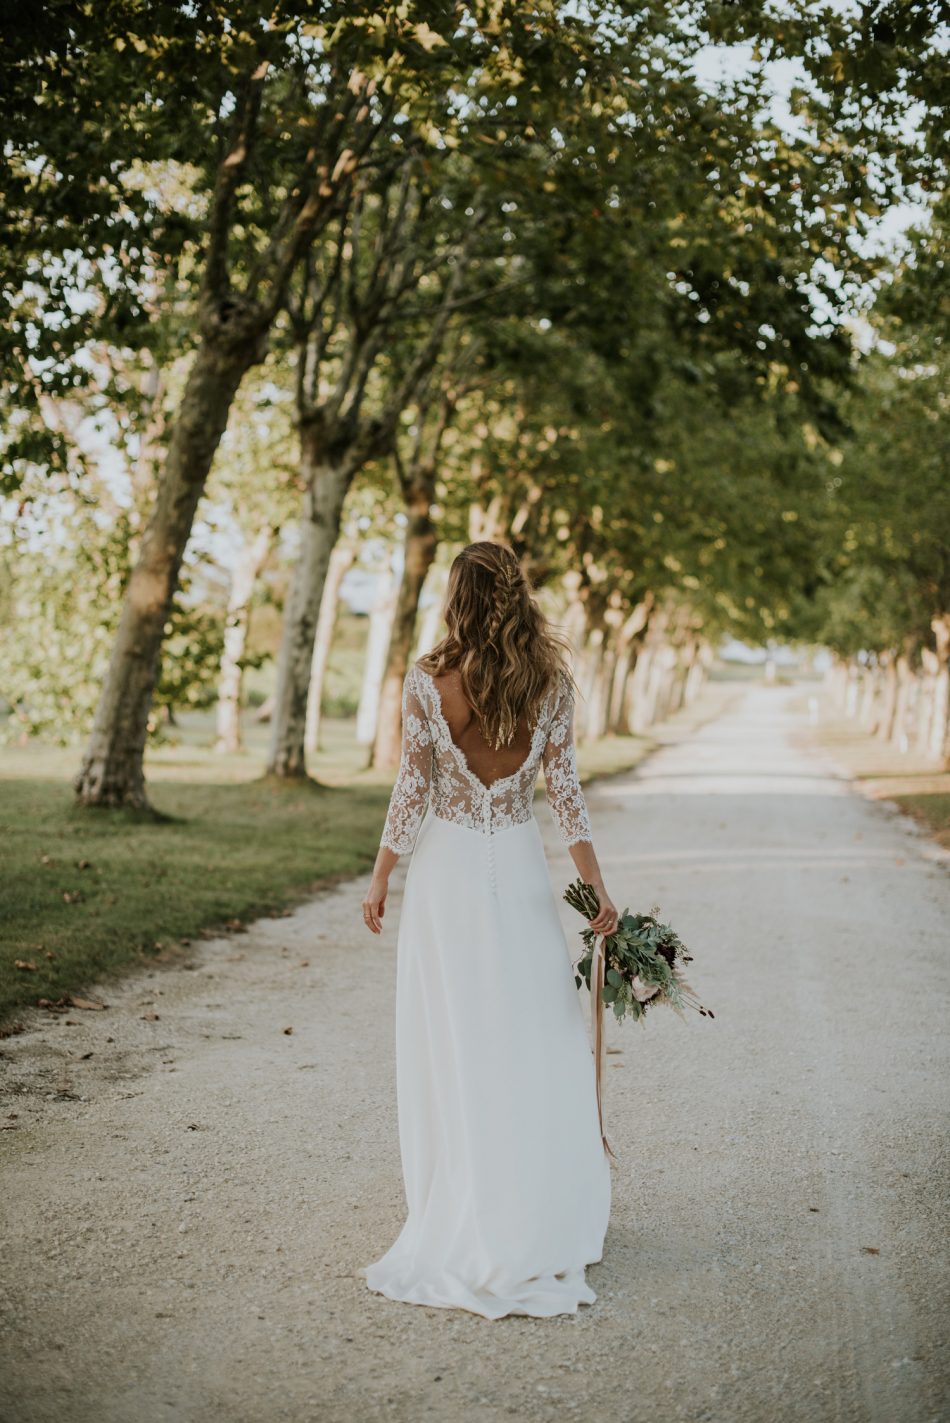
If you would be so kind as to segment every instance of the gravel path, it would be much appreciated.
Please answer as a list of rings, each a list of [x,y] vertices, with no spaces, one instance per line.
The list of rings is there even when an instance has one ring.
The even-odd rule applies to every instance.
[[[342,1423],[597,1419],[599,1423],[864,1423],[946,1419],[946,1103],[950,876],[902,817],[855,794],[810,747],[800,692],[759,688],[686,740],[672,740],[636,774],[601,783],[589,793],[599,850],[614,897],[646,907],[656,899],[696,951],[694,985],[718,1011],[715,1023],[657,1015],[648,1030],[611,1027],[605,1118],[619,1161],[604,1262],[588,1270],[598,1303],[553,1321],[499,1320],[397,1304],[372,1295],[354,1271],[389,1246],[404,1217],[395,1114],[392,1013],[397,892],[381,942],[360,928],[361,881],[343,885],[288,917],[262,921],[242,935],[195,945],[189,965],[154,970],[103,991],[108,1011],[74,1011],[4,1042],[2,1319],[0,1323],[0,1417],[4,1423]],[[555,884],[567,883],[571,866],[539,807]]]

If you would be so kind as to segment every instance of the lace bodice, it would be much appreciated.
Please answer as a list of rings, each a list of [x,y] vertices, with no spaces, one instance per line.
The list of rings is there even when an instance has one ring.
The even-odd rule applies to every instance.
[[[538,768],[543,767],[548,800],[560,833],[567,846],[592,839],[585,799],[578,779],[573,730],[574,702],[573,687],[563,675],[547,695],[532,733],[529,753],[516,772],[486,785],[472,770],[453,738],[443,712],[438,686],[430,674],[414,664],[405,677],[402,707],[403,726],[401,763],[391,796],[381,843],[399,855],[411,851],[428,803],[438,817],[487,835],[531,819]]]

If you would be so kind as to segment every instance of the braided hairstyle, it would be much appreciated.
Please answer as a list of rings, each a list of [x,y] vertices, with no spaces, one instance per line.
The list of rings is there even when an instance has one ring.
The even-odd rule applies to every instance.
[[[419,659],[420,665],[435,677],[451,669],[460,671],[463,692],[473,711],[484,738],[495,749],[512,742],[523,714],[533,727],[549,689],[561,677],[569,677],[566,640],[553,630],[532,595],[530,585],[511,547],[491,542],[469,544],[456,556],[449,574],[445,611],[447,635],[427,654]]]

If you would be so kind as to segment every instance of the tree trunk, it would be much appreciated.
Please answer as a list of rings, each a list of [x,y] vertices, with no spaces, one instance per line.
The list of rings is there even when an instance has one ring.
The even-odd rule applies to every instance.
[[[588,730],[588,739],[601,740],[608,732],[610,695],[616,663],[616,651],[613,639],[608,629],[602,649],[601,656],[595,677],[592,692]]]
[[[669,686],[664,715],[672,715],[682,707],[684,698],[685,686],[691,664],[691,660],[695,649],[691,640],[688,639],[673,649],[674,659],[670,671]]]
[[[849,719],[855,719],[859,713],[859,700],[862,684],[861,671],[854,659],[850,657],[847,667],[847,679],[844,710],[845,716]]]
[[[581,693],[580,703],[577,709],[577,721],[576,734],[578,742],[595,740],[598,736],[599,694],[602,682],[602,671],[605,654],[606,627],[600,614],[590,618],[588,635],[580,659],[578,681]]]
[[[273,538],[273,531],[267,527],[261,529],[252,542],[241,550],[234,572],[229,599],[220,670],[216,714],[217,741],[214,750],[224,753],[237,753],[241,747],[240,711],[244,658],[250,621],[250,606],[257,580],[265,564]]]
[[[644,641],[636,658],[630,683],[628,698],[629,711],[628,722],[630,730],[633,734],[642,735],[648,731],[650,724],[648,701],[648,690],[651,678],[651,670],[655,655],[655,647],[648,636]]]
[[[884,666],[883,695],[877,718],[877,724],[874,730],[879,739],[890,740],[893,731],[897,700],[898,681],[895,653],[887,652]]]
[[[110,660],[85,756],[74,784],[78,798],[82,804],[148,808],[143,761],[151,700],[158,671],[164,632],[186,544],[217,446],[226,426],[231,404],[245,372],[258,359],[261,343],[250,340],[239,348],[222,351],[208,340],[200,346],[189,374],[165,460],[155,506],[143,535],[137,562],[131,575]]]
[[[916,680],[912,665],[913,645],[903,650],[896,660],[896,690],[891,734],[891,738],[901,752],[906,752],[909,748],[908,727],[915,689]]]
[[[637,634],[632,641],[629,664],[624,684],[619,716],[614,725],[614,730],[626,735],[636,735],[636,709],[642,678],[641,659],[644,655],[646,635],[645,630]]]
[[[316,753],[319,743],[322,699],[326,670],[333,639],[342,581],[355,559],[355,550],[350,543],[336,544],[331,554],[317,622],[309,686],[304,741],[306,753]]]
[[[943,760],[948,748],[948,723],[950,719],[950,613],[934,619],[931,626],[936,640],[936,655],[938,667],[936,671],[933,701],[928,737],[927,754],[935,760]]]
[[[921,668],[918,678],[918,687],[915,701],[913,742],[915,751],[922,756],[926,756],[936,691],[936,679],[938,668],[936,655],[924,645],[920,650]]]
[[[707,668],[712,656],[711,649],[705,639],[698,639],[696,645],[695,654],[688,673],[684,689],[684,706],[689,707],[694,703],[702,690],[707,676]]]
[[[391,768],[399,765],[401,747],[401,707],[403,684],[408,669],[420,598],[426,576],[434,560],[437,547],[437,536],[431,519],[429,500],[421,499],[408,509],[404,566],[394,613],[379,704],[375,740],[371,764],[375,767]]]
[[[654,661],[654,675],[655,691],[652,695],[651,708],[651,723],[663,722],[671,712],[671,697],[678,652],[668,640],[660,650]]]
[[[446,573],[445,569],[434,565],[430,573],[428,582],[431,586],[425,591],[432,597],[423,614],[414,653],[416,659],[430,651],[440,639],[443,629],[443,614]]]
[[[579,667],[586,638],[588,615],[587,605],[582,595],[583,581],[580,575],[572,572],[565,575],[564,582],[567,598],[562,630],[570,646],[575,670],[575,677],[579,672]]]
[[[318,616],[332,551],[337,541],[344,501],[352,478],[350,465],[323,457],[316,428],[308,422],[301,426],[301,468],[305,484],[301,523],[301,546],[285,611],[278,664],[268,773],[285,778],[306,778],[305,739],[308,694]]]
[[[870,733],[874,730],[876,700],[877,692],[878,668],[869,665],[861,669],[861,692],[858,710],[858,717],[861,727]]]
[[[648,594],[643,600],[636,604],[620,630],[616,663],[614,668],[608,715],[608,729],[629,735],[631,728],[630,686],[636,662],[651,617],[654,600],[652,594]]]
[[[370,624],[364,663],[364,671],[357,717],[356,738],[358,744],[372,746],[375,739],[381,691],[396,601],[397,589],[393,576],[391,553],[388,549],[380,569],[377,596],[370,613]]]
[[[638,734],[645,734],[659,718],[659,699],[666,673],[665,663],[668,647],[669,612],[661,607],[652,616],[645,641],[635,666],[632,691],[632,730]]]
[[[825,683],[831,698],[832,703],[841,710],[847,711],[847,704],[850,666],[848,661],[836,654],[833,661],[826,674]]]

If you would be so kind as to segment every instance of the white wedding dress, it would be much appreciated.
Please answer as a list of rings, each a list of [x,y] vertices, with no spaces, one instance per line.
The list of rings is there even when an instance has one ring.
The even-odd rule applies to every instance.
[[[565,843],[591,839],[588,814],[577,775],[573,731],[573,692],[565,677],[553,688],[533,730],[529,754],[515,773],[485,785],[451,736],[436,683],[422,668],[412,666],[404,685],[402,757],[381,842],[400,855],[411,851],[397,940],[396,1009],[396,1080],[400,1147],[408,1215],[399,1237],[383,1257],[360,1271],[371,1289],[394,1300],[471,1311],[483,1316],[568,1314],[597,1297],[585,1280],[585,1265],[601,1260],[610,1207],[611,1179],[599,1125],[593,1056],[533,806],[538,770],[543,766],[549,803]]]

